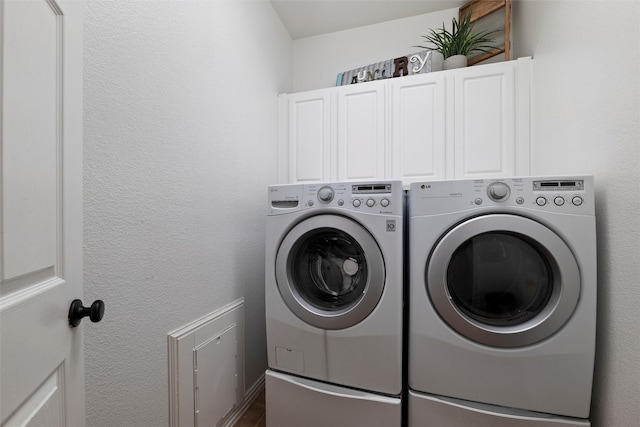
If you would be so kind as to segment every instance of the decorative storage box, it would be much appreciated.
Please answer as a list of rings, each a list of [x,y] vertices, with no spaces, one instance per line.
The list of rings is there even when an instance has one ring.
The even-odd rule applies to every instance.
[[[443,57],[440,52],[429,50],[425,50],[412,54],[392,59],[351,70],[339,73],[337,77],[336,86],[346,85],[416,74],[421,74],[433,71],[438,71],[442,70]]]

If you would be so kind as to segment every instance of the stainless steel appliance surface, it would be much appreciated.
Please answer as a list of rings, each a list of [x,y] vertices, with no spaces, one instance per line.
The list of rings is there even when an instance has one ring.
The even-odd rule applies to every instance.
[[[403,303],[403,238],[404,192],[400,181],[378,181],[280,185],[268,187],[268,201],[266,245],[266,277],[265,281],[268,371],[267,394],[267,424],[292,423],[291,419],[275,419],[277,411],[269,411],[269,406],[291,405],[301,409],[288,415],[315,413],[319,425],[335,425],[336,417],[349,421],[357,414],[361,426],[374,425],[382,419],[394,418],[399,426],[401,422]],[[364,406],[379,408],[365,411],[353,402],[369,402]],[[336,399],[336,388],[343,391],[337,393],[343,398]]]
[[[421,425],[419,420],[437,415],[440,425],[457,425],[452,420],[477,412],[478,425],[496,425],[496,418],[529,422],[512,421],[512,426],[545,425],[545,420],[554,425],[588,425],[595,351],[596,289],[596,239],[593,176],[568,177],[525,177],[424,182],[411,184],[408,197],[409,317],[409,425]],[[504,410],[491,414],[491,405]],[[539,424],[530,424],[533,416],[540,418]],[[480,404],[489,405],[478,410]]]

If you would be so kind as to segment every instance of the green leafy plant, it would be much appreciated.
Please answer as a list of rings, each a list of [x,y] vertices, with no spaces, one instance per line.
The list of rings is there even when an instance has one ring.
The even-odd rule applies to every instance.
[[[451,56],[458,55],[468,55],[474,52],[489,52],[496,49],[492,44],[496,34],[500,33],[503,29],[485,31],[474,33],[471,21],[471,11],[459,22],[453,17],[452,27],[452,31],[448,31],[445,27],[444,22],[442,28],[435,30],[431,29],[430,34],[422,37],[433,46],[414,46],[417,47],[439,51],[445,59]]]

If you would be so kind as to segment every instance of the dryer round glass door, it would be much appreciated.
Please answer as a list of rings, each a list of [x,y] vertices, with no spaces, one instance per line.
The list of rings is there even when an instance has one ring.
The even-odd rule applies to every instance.
[[[493,214],[469,219],[450,230],[439,240],[429,259],[426,270],[427,287],[431,300],[441,317],[454,330],[468,338],[480,343],[497,347],[517,347],[535,343],[551,335],[564,325],[575,309],[580,295],[580,275],[577,263],[570,249],[560,237],[548,228],[533,220],[515,215]]]
[[[311,325],[324,329],[340,329],[352,326],[360,322],[368,316],[378,303],[384,290],[385,272],[382,254],[375,240],[367,230],[355,221],[344,217],[333,215],[319,215],[304,220],[287,233],[280,246],[276,258],[276,276],[278,288],[283,299],[291,311],[302,320]]]

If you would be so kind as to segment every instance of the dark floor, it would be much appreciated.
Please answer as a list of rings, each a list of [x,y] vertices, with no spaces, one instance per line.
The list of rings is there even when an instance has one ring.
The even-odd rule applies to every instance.
[[[234,427],[266,427],[265,410],[265,390],[263,389],[238,421],[234,425]]]

